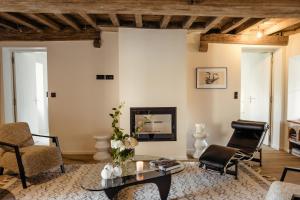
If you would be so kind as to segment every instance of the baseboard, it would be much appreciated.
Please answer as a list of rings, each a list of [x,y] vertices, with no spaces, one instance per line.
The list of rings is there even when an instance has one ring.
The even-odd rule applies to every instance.
[[[192,148],[188,148],[187,151],[187,155],[191,155],[192,156],[195,150]]]
[[[92,155],[96,153],[93,151],[63,151],[62,154],[65,155]]]

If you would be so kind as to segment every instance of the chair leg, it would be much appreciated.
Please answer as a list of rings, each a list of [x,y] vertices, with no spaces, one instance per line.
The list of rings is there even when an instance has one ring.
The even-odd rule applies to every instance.
[[[260,163],[260,168],[262,165],[262,148],[261,150],[260,148],[259,153],[260,159],[259,157]]]
[[[65,168],[63,163],[61,166],[60,164],[61,172],[64,173],[65,173]]]
[[[4,168],[2,167],[0,167],[0,175],[3,175],[4,171]]]
[[[235,166],[235,178],[237,181],[238,177],[238,161],[236,161]]]
[[[26,177],[25,174],[20,172],[20,178],[22,183],[23,189],[26,189],[27,187],[26,181]]]
[[[22,161],[21,155],[20,152],[18,148],[16,148],[15,151],[17,162],[19,171],[19,175],[22,183],[22,185],[24,189],[27,188],[26,181],[26,179],[24,167]]]

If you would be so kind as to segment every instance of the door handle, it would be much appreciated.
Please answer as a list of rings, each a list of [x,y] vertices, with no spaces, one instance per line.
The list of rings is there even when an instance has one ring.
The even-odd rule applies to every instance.
[[[257,99],[255,98],[250,96],[249,99],[250,105],[253,101],[253,100]]]

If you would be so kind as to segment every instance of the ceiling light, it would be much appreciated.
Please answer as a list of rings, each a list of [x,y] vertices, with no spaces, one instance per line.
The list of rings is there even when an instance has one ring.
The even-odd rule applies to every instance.
[[[256,34],[256,38],[262,38],[263,34],[263,32],[259,30],[258,30]]]

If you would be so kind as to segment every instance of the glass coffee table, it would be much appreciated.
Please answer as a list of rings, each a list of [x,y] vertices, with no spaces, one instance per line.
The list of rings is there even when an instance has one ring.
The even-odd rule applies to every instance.
[[[140,173],[136,173],[136,162],[131,160],[126,166],[126,171],[123,170],[122,176],[112,179],[101,179],[101,171],[104,165],[102,164],[98,164],[94,167],[83,177],[82,176],[81,186],[83,189],[91,191],[104,191],[109,199],[114,199],[120,190],[130,186],[135,185],[147,183],[153,183],[157,185],[161,199],[166,200],[168,196],[170,190],[171,182],[171,178],[172,174],[178,173],[184,170],[184,166],[181,162],[181,166],[175,169],[166,172],[150,166],[149,162],[144,162],[144,171]]]

